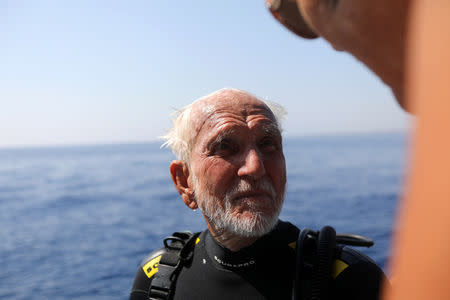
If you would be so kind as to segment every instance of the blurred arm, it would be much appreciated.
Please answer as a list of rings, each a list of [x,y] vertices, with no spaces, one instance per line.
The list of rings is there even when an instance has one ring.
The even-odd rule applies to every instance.
[[[406,196],[400,208],[400,219],[395,240],[395,249],[392,265],[392,273],[396,278],[391,290],[386,292],[386,300],[435,299],[450,299],[450,125],[450,17],[450,2],[446,0],[435,1],[416,1],[412,7],[410,23],[410,34],[408,42],[406,89],[406,96],[417,117],[417,121],[413,149],[412,166],[407,184]]]

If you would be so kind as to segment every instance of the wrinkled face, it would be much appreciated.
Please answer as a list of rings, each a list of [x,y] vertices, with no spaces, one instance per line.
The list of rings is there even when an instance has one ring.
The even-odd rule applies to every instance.
[[[260,236],[271,230],[276,223],[283,203],[286,179],[285,159],[282,150],[282,139],[273,115],[264,103],[245,93],[239,93],[231,99],[222,99],[211,101],[205,101],[196,110],[198,134],[191,153],[190,164],[193,175],[192,184],[197,202],[208,222],[213,223],[217,227],[242,236]]]

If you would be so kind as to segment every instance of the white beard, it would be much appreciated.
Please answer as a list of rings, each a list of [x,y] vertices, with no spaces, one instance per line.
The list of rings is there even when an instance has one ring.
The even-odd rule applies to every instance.
[[[265,177],[258,181],[250,181],[242,179],[229,191],[227,191],[223,201],[225,208],[219,205],[221,199],[213,195],[199,183],[197,178],[194,174],[193,179],[195,196],[199,207],[202,211],[205,217],[219,229],[237,235],[245,237],[259,237],[264,235],[271,231],[277,223],[284,199],[284,192],[280,195],[276,195],[275,189],[267,177]],[[250,216],[243,216],[235,212],[236,204],[233,205],[232,200],[236,194],[244,192],[254,191],[256,190],[268,192],[272,197],[273,201],[270,202],[270,209],[269,213],[261,210],[259,203],[247,200],[245,204],[247,207],[246,211]]]

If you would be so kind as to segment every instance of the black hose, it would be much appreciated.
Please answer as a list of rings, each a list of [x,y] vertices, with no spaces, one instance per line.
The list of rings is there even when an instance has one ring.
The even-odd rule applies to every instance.
[[[332,267],[337,243],[346,245],[370,247],[374,244],[373,240],[360,235],[350,234],[336,234],[335,229],[329,226],[325,226],[319,231],[314,231],[308,228],[301,230],[297,241],[295,278],[294,276],[292,299],[296,300],[300,300],[304,298],[315,300],[325,300],[330,299],[329,290],[329,281],[331,277]],[[303,287],[302,282],[308,279],[302,278],[306,275],[304,274],[305,260],[305,243],[308,238],[314,239],[316,244],[317,251],[312,273],[311,284],[311,294],[308,293],[308,290],[302,291]]]
[[[325,226],[320,230],[318,238],[317,253],[317,266],[313,273],[311,288],[311,300],[329,300],[329,283],[336,244],[336,234],[335,229],[329,226]]]
[[[314,235],[315,233],[313,230],[306,228],[302,230],[301,230],[300,234],[299,234],[296,246],[296,267],[295,269],[296,271],[294,279],[293,288],[293,295],[292,295],[294,300],[301,300],[302,297],[301,286],[302,273],[304,260],[303,261],[304,252],[303,254],[304,249],[304,245],[305,241],[309,234],[310,235]]]

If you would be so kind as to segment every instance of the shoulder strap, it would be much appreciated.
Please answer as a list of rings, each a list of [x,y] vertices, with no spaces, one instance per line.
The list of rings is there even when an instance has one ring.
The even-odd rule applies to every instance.
[[[200,232],[193,234],[189,232],[175,232],[173,235],[164,239],[165,252],[162,256],[158,266],[158,271],[151,283],[149,291],[149,299],[154,300],[161,300],[172,299],[176,281],[181,268],[189,262],[193,255],[193,250],[196,238],[199,236]]]

